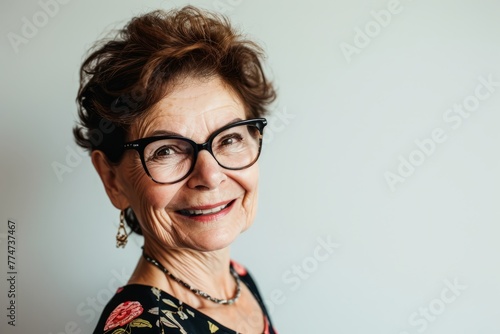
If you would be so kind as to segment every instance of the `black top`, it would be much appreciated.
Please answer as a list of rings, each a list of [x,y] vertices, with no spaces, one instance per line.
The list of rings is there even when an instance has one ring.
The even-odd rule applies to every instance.
[[[182,302],[170,294],[155,287],[138,284],[131,284],[119,288],[114,296],[108,303],[104,309],[93,334],[214,334],[236,334],[236,331],[228,328],[194,308]],[[256,285],[247,270],[236,262],[232,261],[231,266],[250,290],[259,304],[264,314],[266,324],[264,334],[277,334],[272,325],[268,314]]]

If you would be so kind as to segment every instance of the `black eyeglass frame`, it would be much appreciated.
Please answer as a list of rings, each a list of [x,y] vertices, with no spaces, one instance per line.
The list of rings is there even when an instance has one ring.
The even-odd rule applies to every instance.
[[[255,118],[234,122],[226,125],[212,133],[206,142],[200,144],[186,137],[174,135],[160,136],[146,137],[123,144],[123,151],[132,149],[137,151],[140,157],[143,168],[146,173],[155,183],[162,184],[173,184],[181,181],[188,177],[192,172],[194,170],[199,152],[203,150],[207,150],[221,167],[230,170],[240,170],[245,169],[253,165],[258,159],[260,155],[262,147],[263,129],[267,124],[267,120],[264,118]],[[162,182],[155,180],[149,172],[144,157],[144,150],[146,146],[153,142],[165,139],[175,139],[182,140],[190,144],[193,148],[193,160],[189,171],[180,179],[170,182]],[[236,168],[226,167],[219,162],[212,151],[212,143],[215,137],[222,132],[230,128],[241,125],[254,125],[258,130],[260,134],[259,143],[259,147],[257,155],[253,161],[245,166]]]

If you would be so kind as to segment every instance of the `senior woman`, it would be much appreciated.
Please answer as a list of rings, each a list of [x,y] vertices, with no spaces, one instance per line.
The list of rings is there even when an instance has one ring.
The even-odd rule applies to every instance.
[[[257,203],[258,170],[257,161],[261,148],[266,108],[275,97],[275,91],[264,75],[261,65],[262,51],[258,46],[235,32],[225,18],[193,7],[185,7],[179,10],[156,11],[133,18],[114,38],[96,44],[82,66],[78,101],[80,124],[73,129],[77,143],[90,151],[93,164],[113,205],[121,211],[116,247],[125,245],[130,230],[144,235],[143,254],[127,284],[119,289],[103,311],[94,333],[120,334],[125,333],[275,333],[257,287],[245,268],[230,259],[230,246],[240,234],[251,226],[255,216]]]

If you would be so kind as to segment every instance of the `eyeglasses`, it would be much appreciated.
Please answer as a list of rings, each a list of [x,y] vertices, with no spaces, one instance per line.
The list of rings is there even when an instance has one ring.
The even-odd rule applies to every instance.
[[[172,184],[183,180],[193,171],[199,152],[207,149],[221,167],[230,170],[240,170],[252,166],[258,159],[261,150],[263,130],[267,123],[266,119],[260,118],[239,121],[229,124],[213,132],[205,143],[199,144],[188,138],[175,135],[147,137],[126,143],[122,146],[124,150],[133,149],[138,152],[145,172],[154,182],[162,184]]]

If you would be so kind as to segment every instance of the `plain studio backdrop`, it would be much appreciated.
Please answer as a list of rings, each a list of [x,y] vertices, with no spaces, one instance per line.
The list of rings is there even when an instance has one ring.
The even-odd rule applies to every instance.
[[[500,252],[500,125],[500,2],[492,0],[435,1],[425,0],[274,1],[254,0],[198,0],[190,4],[225,13],[239,29],[263,45],[267,53],[266,67],[280,94],[272,109],[261,159],[259,210],[254,226],[234,243],[231,256],[248,267],[257,280],[279,333],[364,333],[397,334],[432,333],[498,333],[500,329],[500,274],[498,259]],[[75,123],[79,67],[91,43],[142,12],[184,6],[187,1],[77,0],[2,0],[0,7],[1,55],[0,190],[0,237],[1,333],[73,334],[91,332],[105,303],[119,286],[126,282],[140,254],[141,237],[134,236],[124,250],[114,247],[120,213],[110,203],[87,155],[80,152],[73,140],[71,130]],[[9,282],[8,254],[16,274]],[[16,242],[7,243],[10,234]]]

